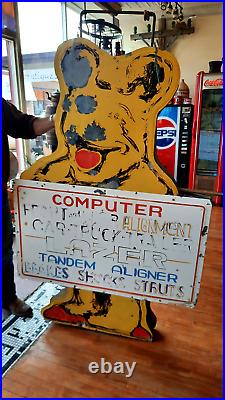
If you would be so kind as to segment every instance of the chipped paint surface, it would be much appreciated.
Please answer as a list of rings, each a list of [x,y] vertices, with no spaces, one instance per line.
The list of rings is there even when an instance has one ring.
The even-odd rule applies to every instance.
[[[174,57],[168,52],[158,50],[158,54],[151,48],[143,48],[135,51],[129,55],[117,57],[112,57],[100,49],[93,43],[85,39],[74,39],[61,44],[56,53],[55,66],[60,88],[60,99],[56,114],[56,131],[58,142],[58,148],[52,155],[40,159],[24,173],[23,178],[49,181],[53,182],[75,184],[166,194],[176,194],[177,190],[173,180],[161,169],[154,157],[156,120],[158,112],[169,102],[177,88],[179,80],[179,67]],[[99,163],[90,163],[86,166],[77,155],[79,150],[85,150],[84,154],[95,157],[99,154]]]
[[[101,127],[101,126],[96,124],[95,121],[92,124],[87,126],[84,133],[84,139],[87,140],[95,142],[96,141],[102,141],[106,139],[105,132],[105,128]]]
[[[201,275],[207,234],[201,234],[208,229],[211,206],[208,206],[208,200],[202,199],[185,198],[178,196],[147,194],[107,189],[102,193],[91,187],[70,185],[22,180],[17,180],[14,189],[16,194],[15,211],[17,217],[16,229],[19,234],[16,244],[18,257],[17,264],[22,275],[29,275],[42,280],[49,280],[69,286],[111,294],[116,294],[143,300],[192,306],[199,288],[198,282]]]
[[[100,187],[151,193],[176,194],[178,190],[172,179],[161,169],[154,157],[156,122],[157,114],[170,100],[178,87],[179,79],[179,67],[175,58],[168,52],[158,50],[157,57],[153,48],[143,48],[124,56],[112,57],[88,40],[79,38],[62,43],[56,52],[55,66],[60,88],[60,100],[57,108],[55,128],[59,145],[52,155],[40,159],[20,176],[24,179]],[[78,325],[111,333],[151,340],[156,320],[149,303],[110,295],[99,296],[94,293],[85,291],[77,292],[67,288],[59,298],[52,300],[51,304],[44,310],[45,317],[64,323]],[[86,104],[84,98],[89,99]]]
[[[70,110],[71,105],[71,101],[69,100],[68,95],[65,95],[65,97],[63,103],[63,110],[67,112],[71,111]]]
[[[69,90],[74,89],[85,87],[87,84],[92,71],[88,59],[80,56],[80,49],[76,47],[70,47],[66,52],[62,60],[61,65],[62,71],[64,76],[65,82]]]
[[[89,114],[95,111],[96,109],[97,103],[94,98],[93,96],[87,96],[81,95],[76,98],[75,103],[76,103],[78,112],[82,114]]]
[[[152,331],[156,324],[156,317],[152,311],[149,302],[125,298],[118,296],[110,296],[103,293],[88,292],[84,290],[79,290],[75,288],[67,288],[60,292],[59,296],[54,297],[48,306],[42,309],[43,316],[47,319],[71,325],[79,326],[86,329],[124,336],[149,341],[153,341],[153,336]]]

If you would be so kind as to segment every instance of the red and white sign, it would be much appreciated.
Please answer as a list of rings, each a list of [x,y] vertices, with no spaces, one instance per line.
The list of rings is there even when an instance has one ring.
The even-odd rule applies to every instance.
[[[159,302],[179,304],[194,307],[199,290],[211,209],[210,200],[131,192],[126,191],[23,180],[16,180],[15,188],[16,250],[19,269],[21,276],[59,283],[65,286],[70,286],[114,294]]]

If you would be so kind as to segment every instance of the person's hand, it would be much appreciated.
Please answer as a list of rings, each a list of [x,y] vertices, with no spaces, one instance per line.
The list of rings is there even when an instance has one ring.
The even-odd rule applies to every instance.
[[[55,125],[55,114],[53,114],[49,116],[44,118],[40,118],[38,117],[34,119],[33,126],[34,131],[36,135],[37,136],[41,135],[49,131],[50,130],[54,129]]]
[[[52,128],[54,128],[55,124],[55,118],[56,114],[51,114],[49,117],[49,121],[53,124]]]

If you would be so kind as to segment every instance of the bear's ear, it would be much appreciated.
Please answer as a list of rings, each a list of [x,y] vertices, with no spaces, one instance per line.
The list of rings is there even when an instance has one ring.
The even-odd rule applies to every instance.
[[[55,58],[55,66],[56,74],[58,78],[60,84],[65,87],[61,88],[68,92],[70,92],[75,89],[80,88],[87,86],[89,80],[92,75],[96,75],[95,71],[99,66],[100,62],[99,49],[95,44],[85,39],[72,39],[74,40],[69,40],[63,43],[58,47]]]
[[[159,112],[163,107],[167,105],[173,96],[179,84],[180,74],[179,66],[175,58],[169,52],[160,50],[156,52],[155,48],[145,47],[124,56],[112,57],[100,49],[93,43],[86,39],[78,38],[62,43],[57,50],[55,60],[55,69],[59,81],[62,103],[63,103],[65,94],[67,96],[71,94],[73,90],[80,88],[84,88],[88,85],[94,91],[97,85],[104,89],[110,89],[111,85],[106,78],[110,70],[110,66],[116,63],[118,71],[118,77],[113,76],[113,80],[112,84],[118,83],[117,91],[125,96],[139,98],[141,101],[143,110]],[[99,72],[105,72],[105,79],[99,81],[98,77]]]
[[[146,108],[155,106],[159,110],[163,108],[170,101],[178,87],[180,76],[180,71],[179,66],[175,58],[169,52],[158,50],[157,54],[154,48],[147,47],[135,51],[128,56],[129,62],[126,69],[126,83],[123,87],[119,89],[120,93],[125,95],[129,95],[136,92],[137,96],[146,103]]]

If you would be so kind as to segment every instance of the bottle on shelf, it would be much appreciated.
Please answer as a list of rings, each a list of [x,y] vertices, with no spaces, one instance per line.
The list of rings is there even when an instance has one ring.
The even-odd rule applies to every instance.
[[[187,84],[185,83],[184,79],[181,79],[179,86],[177,90],[176,95],[181,97],[184,98],[188,98],[189,96],[189,88]]]
[[[189,88],[187,84],[185,83],[184,79],[181,79],[179,86],[173,98],[173,104],[177,105],[186,104],[190,104],[191,102],[191,100],[189,96]]]

